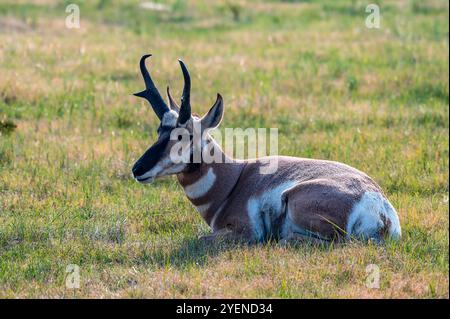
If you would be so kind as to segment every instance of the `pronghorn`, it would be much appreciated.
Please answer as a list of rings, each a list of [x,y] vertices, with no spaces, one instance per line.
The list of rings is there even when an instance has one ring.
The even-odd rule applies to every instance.
[[[144,62],[149,55],[144,55],[140,61],[140,68],[146,87],[144,91],[134,94],[147,100],[160,120],[157,140],[134,165],[132,172],[135,179],[141,183],[149,183],[157,177],[176,174],[179,182],[184,189],[186,195],[212,230],[212,234],[202,237],[207,240],[213,240],[217,238],[239,240],[250,242],[262,242],[269,239],[284,241],[303,241],[324,242],[354,238],[383,242],[387,236],[397,240],[401,235],[400,223],[396,212],[377,183],[364,173],[347,165],[332,161],[281,156],[277,157],[278,168],[273,174],[261,174],[260,169],[265,158],[250,160],[241,160],[233,159],[226,155],[208,132],[219,125],[222,119],[224,110],[222,97],[218,93],[216,102],[202,118],[191,114],[190,95],[191,83],[189,73],[183,61],[179,60],[184,80],[184,85],[180,107],[173,99],[167,86],[168,102],[169,106],[165,103],[154,84]],[[201,160],[192,164],[192,153],[195,148],[202,150],[209,145],[225,161],[209,163]],[[181,141],[188,146],[187,161],[175,162],[171,159],[171,148]],[[173,133],[178,128],[182,128],[188,132],[188,139]],[[199,142],[193,140],[194,129],[197,125],[201,131]]]

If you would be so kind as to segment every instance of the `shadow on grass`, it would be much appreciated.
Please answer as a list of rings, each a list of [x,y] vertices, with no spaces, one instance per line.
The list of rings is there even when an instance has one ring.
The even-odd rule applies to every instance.
[[[196,238],[185,238],[180,242],[174,244],[170,243],[158,245],[151,250],[146,250],[140,259],[144,264],[151,264],[156,267],[164,267],[166,268],[173,267],[181,269],[191,266],[204,266],[215,257],[225,255],[231,259],[235,253],[241,249],[248,249],[265,247],[266,248],[277,248],[289,250],[294,250],[309,255],[313,255],[319,251],[331,251],[343,247],[344,243],[335,243],[317,244],[305,242],[295,242],[284,245],[275,241],[271,241],[260,243],[248,243],[228,241],[210,242],[205,242]]]
[[[250,245],[233,242],[205,242],[196,238],[187,238],[176,244],[158,245],[150,251],[145,252],[145,255],[141,256],[141,261],[145,263],[149,262],[158,267],[169,267],[184,268],[190,266],[203,266],[212,258],[232,250]]]

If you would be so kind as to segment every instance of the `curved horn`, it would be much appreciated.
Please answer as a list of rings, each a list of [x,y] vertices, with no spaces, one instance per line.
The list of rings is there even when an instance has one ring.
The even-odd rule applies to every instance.
[[[169,90],[169,86],[167,86],[167,95],[169,100],[169,104],[170,108],[178,113],[179,113],[180,108],[176,102],[172,97]]]
[[[181,100],[181,104],[178,121],[180,124],[184,124],[191,116],[190,94],[191,86],[191,82],[189,73],[183,61],[180,59],[179,61],[182,71],[184,79],[184,85],[183,92]]]
[[[145,63],[146,58],[150,57],[152,54],[148,54],[141,57],[140,62],[140,69],[145,83],[146,89],[133,95],[146,99],[151,105],[156,114],[161,121],[165,113],[169,111],[169,109],[160,95],[156,87],[153,82],[147,69]]]

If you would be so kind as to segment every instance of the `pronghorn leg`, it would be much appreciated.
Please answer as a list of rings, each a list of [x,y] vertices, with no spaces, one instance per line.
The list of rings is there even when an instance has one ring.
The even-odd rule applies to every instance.
[[[354,198],[349,194],[344,192],[334,181],[323,179],[317,179],[300,183],[287,190],[282,194],[282,198],[285,214],[285,219],[281,233],[281,239],[285,238],[300,237],[310,237],[319,241],[329,241],[343,238],[345,234],[345,227],[348,216],[354,203]]]

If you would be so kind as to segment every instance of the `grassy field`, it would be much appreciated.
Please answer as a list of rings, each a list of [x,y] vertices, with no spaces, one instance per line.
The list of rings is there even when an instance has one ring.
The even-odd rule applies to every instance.
[[[158,12],[141,8],[138,1],[0,1],[0,297],[159,297],[394,298],[449,298],[449,79],[449,10],[447,1],[377,1],[382,16],[380,29],[367,29],[365,1],[169,1],[170,12]],[[337,247],[281,246],[274,243],[259,246],[207,245],[198,242],[197,237],[210,231],[172,176],[145,187],[131,179],[131,166],[156,137],[157,118],[143,101],[131,95],[144,87],[137,63],[143,53],[154,53],[149,63],[154,78],[162,93],[169,82],[173,93],[179,97],[183,86],[177,58],[184,58],[193,76],[192,100],[194,111],[204,113],[212,104],[218,91],[225,97],[225,118],[221,127],[279,127],[279,154],[341,161],[367,172],[380,184],[399,213],[403,232],[402,241],[379,247],[354,243]],[[73,2],[80,4],[81,29],[65,28],[66,5]],[[70,263],[80,266],[80,288],[66,288],[66,268]],[[380,288],[368,288],[366,267],[374,263],[380,270]]]

